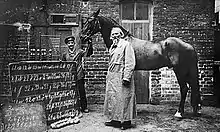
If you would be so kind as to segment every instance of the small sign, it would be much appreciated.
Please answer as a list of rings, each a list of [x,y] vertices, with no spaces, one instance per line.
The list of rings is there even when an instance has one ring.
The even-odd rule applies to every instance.
[[[2,115],[3,117],[3,124],[2,126],[4,130],[4,132],[43,132],[47,130],[46,117],[43,105],[40,103],[25,103],[21,104],[9,104],[3,107]]]

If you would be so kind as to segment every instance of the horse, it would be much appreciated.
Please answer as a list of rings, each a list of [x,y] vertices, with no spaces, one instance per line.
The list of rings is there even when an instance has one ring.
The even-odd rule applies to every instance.
[[[82,41],[85,41],[90,38],[96,33],[100,32],[102,36],[107,48],[109,49],[112,43],[110,39],[110,34],[112,27],[120,27],[125,35],[124,39],[130,42],[133,48],[135,53],[136,63],[135,70],[153,70],[165,67],[173,68],[173,70],[177,78],[180,87],[180,91],[181,97],[178,109],[174,116],[177,117],[182,118],[184,113],[184,107],[185,101],[189,87],[191,87],[191,105],[193,109],[193,115],[200,115],[201,104],[199,87],[198,72],[198,60],[197,53],[194,47],[178,38],[174,37],[170,37],[157,43],[154,43],[150,41],[143,40],[136,38],[114,20],[111,18],[98,15],[100,11],[100,8],[99,10],[90,15],[85,22],[82,28],[81,34],[80,36]]]

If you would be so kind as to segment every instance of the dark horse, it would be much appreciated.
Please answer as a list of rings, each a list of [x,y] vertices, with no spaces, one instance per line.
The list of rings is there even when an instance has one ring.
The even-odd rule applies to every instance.
[[[197,54],[194,48],[190,44],[186,43],[179,39],[174,37],[170,37],[158,43],[153,43],[149,41],[139,39],[134,37],[114,20],[113,19],[101,16],[98,16],[100,10],[95,12],[88,18],[84,25],[81,34],[81,40],[85,41],[95,34],[99,32],[101,33],[105,43],[108,49],[109,49],[112,43],[110,40],[110,34],[112,27],[116,26],[121,28],[125,35],[125,39],[126,39],[131,43],[133,48],[134,48],[136,60],[136,65],[135,70],[152,70],[160,68],[165,67],[173,68],[179,84],[180,86],[181,99],[177,113],[174,115],[177,117],[181,117],[184,112],[184,106],[186,97],[188,90],[188,83],[191,88],[191,104],[193,108],[193,114],[197,115],[200,108],[200,93],[199,88],[198,71],[198,67],[197,62],[198,64]]]

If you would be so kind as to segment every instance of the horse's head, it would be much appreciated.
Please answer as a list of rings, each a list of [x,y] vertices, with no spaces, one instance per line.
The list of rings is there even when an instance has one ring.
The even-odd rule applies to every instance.
[[[95,12],[90,16],[88,17],[86,21],[83,25],[83,28],[81,32],[81,37],[80,37],[82,41],[88,41],[89,38],[98,32],[100,32],[101,29],[99,21],[97,15],[98,17],[98,15],[100,11],[100,8],[99,10]]]
[[[87,41],[95,34],[99,32],[101,33],[107,48],[110,48],[112,41],[111,42],[110,37],[111,29],[114,27],[119,27],[121,28],[123,33],[124,33],[124,37],[131,34],[121,26],[113,19],[109,17],[99,16],[100,8],[99,10],[95,12],[90,16],[89,16],[84,24],[82,29],[80,39],[81,37],[82,42],[86,42]]]

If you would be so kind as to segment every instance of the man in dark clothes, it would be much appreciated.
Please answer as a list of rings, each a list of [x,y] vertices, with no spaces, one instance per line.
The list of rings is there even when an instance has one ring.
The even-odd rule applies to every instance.
[[[75,38],[74,36],[70,36],[65,39],[65,43],[66,43],[68,47],[68,51],[63,54],[62,59],[64,61],[76,61],[77,69],[77,87],[79,91],[80,101],[80,110],[83,112],[88,113],[89,111],[87,107],[87,99],[86,97],[84,77],[85,77],[84,72],[84,70],[82,64],[82,57],[85,56],[86,52],[80,48],[79,47],[75,42]]]

